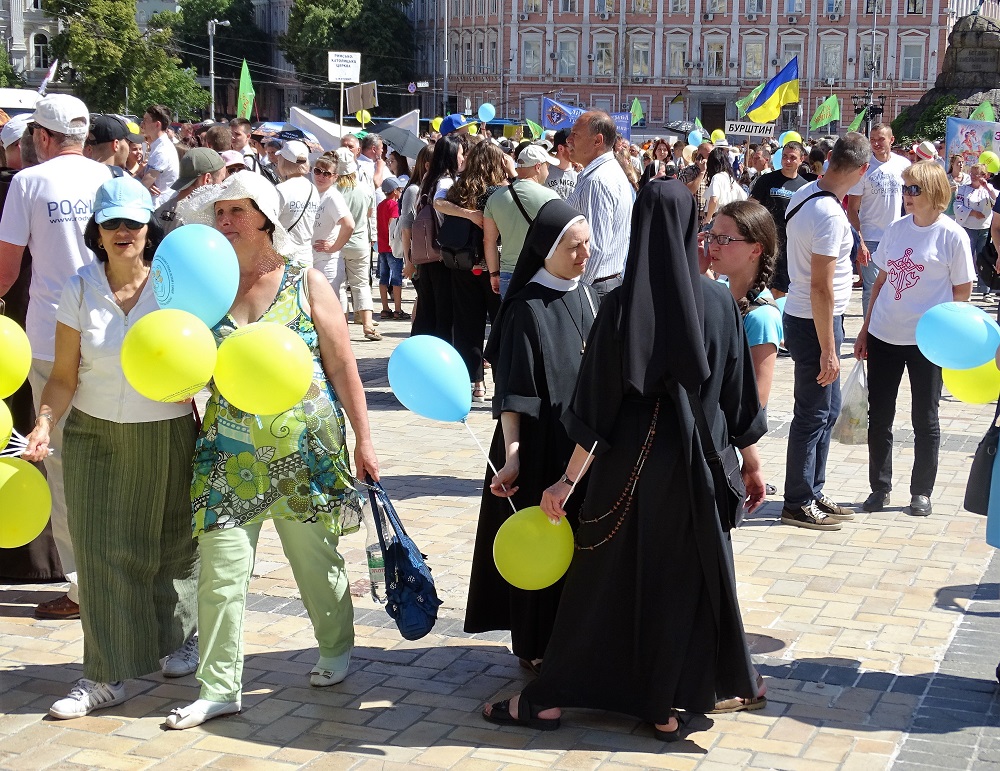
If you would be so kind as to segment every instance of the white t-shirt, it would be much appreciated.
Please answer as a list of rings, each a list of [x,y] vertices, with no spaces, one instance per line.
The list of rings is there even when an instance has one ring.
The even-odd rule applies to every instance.
[[[849,191],[849,195],[862,197],[859,215],[861,227],[861,235],[864,240],[878,242],[889,225],[901,217],[902,205],[902,172],[911,164],[908,160],[892,152],[885,163],[871,157],[869,168],[864,177]]]
[[[149,156],[147,162],[147,169],[160,172],[154,184],[162,193],[153,198],[154,207],[158,207],[175,194],[170,187],[179,177],[179,161],[177,151],[167,135],[165,133],[151,143]]]
[[[172,419],[192,414],[191,404],[155,402],[141,395],[126,381],[121,364],[121,347],[126,333],[140,318],[159,309],[152,282],[147,281],[136,304],[127,316],[116,303],[107,279],[103,264],[95,262],[84,267],[67,282],[60,301],[57,316],[59,322],[81,333],[79,379],[73,402],[74,407],[95,418],[120,423],[141,423]]]
[[[853,237],[846,213],[834,195],[821,195],[807,202],[786,223],[788,266],[790,285],[784,309],[785,313],[800,318],[813,318],[811,302],[811,257],[813,253],[836,257],[836,264],[833,281],[834,303],[834,316],[843,315],[850,300],[853,280],[850,256],[853,245]],[[797,190],[789,201],[787,212],[791,213],[811,195],[820,191],[818,184],[814,181]]]
[[[714,197],[716,197],[717,209],[733,201],[746,200],[747,196],[745,192],[739,184],[735,182],[729,174],[723,171],[715,174],[706,189],[705,197],[706,201]]]
[[[446,199],[447,193],[455,183],[455,179],[449,176],[444,176],[436,184],[433,200]],[[435,211],[437,217],[440,225],[443,224],[444,215],[439,212]]]
[[[955,221],[964,228],[972,230],[989,229],[992,222],[993,210],[992,212],[993,202],[990,198],[990,190],[986,184],[982,185],[978,188],[973,188],[971,184],[959,186],[955,196],[954,207]],[[985,218],[978,218],[970,216],[973,211],[983,214]],[[996,199],[996,191],[994,190],[993,195]]]
[[[294,254],[288,255],[304,265],[312,265],[312,252],[313,234],[320,195],[310,179],[305,176],[296,176],[276,185],[280,204],[279,222],[289,232],[290,240],[294,247]]]
[[[351,214],[343,195],[332,185],[321,197],[317,209],[314,221],[313,241],[322,240],[335,240],[339,233],[339,222],[346,215]],[[339,256],[339,252],[334,253],[313,251],[313,267],[321,268]]]
[[[921,316],[933,306],[954,300],[952,287],[973,281],[975,276],[969,237],[958,224],[942,213],[932,226],[921,227],[914,224],[912,216],[907,216],[892,224],[884,235],[873,257],[874,263],[889,275],[874,301],[868,332],[885,342],[896,345],[916,345],[915,328]]]
[[[94,261],[93,253],[84,246],[83,232],[90,218],[97,189],[111,178],[110,167],[79,155],[59,156],[39,165],[20,171],[13,177],[0,222],[0,240],[30,249],[32,259],[29,306],[27,311],[26,330],[34,358],[46,361],[54,361],[54,342],[57,305],[67,280],[82,267]]]

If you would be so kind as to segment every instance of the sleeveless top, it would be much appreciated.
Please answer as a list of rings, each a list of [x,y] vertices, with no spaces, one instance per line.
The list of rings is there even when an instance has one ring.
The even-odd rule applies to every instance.
[[[282,324],[296,332],[309,346],[313,359],[313,379],[305,398],[292,409],[276,415],[260,416],[240,411],[221,396],[213,380],[210,384],[211,394],[195,448],[192,488],[193,529],[195,537],[214,530],[248,525],[274,518],[310,523],[319,521],[334,534],[357,531],[364,498],[358,491],[351,473],[343,410],[322,367],[318,336],[311,318],[303,308],[305,268],[287,263],[276,298],[260,320]],[[212,330],[218,344],[238,327],[228,314]]]

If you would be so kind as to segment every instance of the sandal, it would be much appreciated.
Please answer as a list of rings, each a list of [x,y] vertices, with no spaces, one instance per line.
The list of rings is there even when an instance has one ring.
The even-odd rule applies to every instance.
[[[560,725],[560,718],[538,718],[539,713],[548,708],[544,707],[534,707],[521,696],[519,700],[519,716],[513,717],[510,713],[510,698],[491,705],[491,710],[490,714],[483,710],[482,716],[488,722],[504,726],[518,726],[531,728],[544,731],[552,731],[558,729]],[[523,718],[523,712],[527,712],[528,718]]]
[[[363,334],[366,339],[370,341],[379,341],[383,339],[380,333],[374,329],[369,330],[364,330]]]
[[[486,391],[485,386],[473,386],[472,391],[472,399],[474,402],[481,403],[485,402],[486,395]]]
[[[677,727],[673,731],[669,731],[658,728],[654,723],[654,737],[659,740],[665,742],[675,742],[679,740],[682,725],[678,713],[676,709],[671,709],[668,717],[668,721],[672,718],[676,720]]]
[[[758,673],[756,676],[757,696],[749,699],[738,697],[731,698],[717,701],[714,709],[706,714],[725,714],[743,711],[754,711],[762,709],[767,705],[766,690],[762,676]]]

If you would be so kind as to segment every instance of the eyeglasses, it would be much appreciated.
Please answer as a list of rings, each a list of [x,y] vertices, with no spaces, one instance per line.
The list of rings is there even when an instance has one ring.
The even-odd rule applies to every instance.
[[[750,239],[744,239],[736,238],[721,234],[717,234],[710,232],[705,234],[705,241],[710,244],[714,241],[721,246],[727,245],[731,242],[746,242]]]
[[[922,189],[919,185],[913,184],[908,185],[902,185],[901,190],[903,194],[914,197],[918,196],[922,193]]]
[[[123,224],[129,231],[137,231],[142,229],[148,223],[138,222],[130,219],[122,218],[113,218],[100,223],[101,228],[108,231],[117,231]]]
[[[328,178],[335,176],[335,172],[327,171],[317,168],[313,168],[312,173],[317,176],[320,176]]]

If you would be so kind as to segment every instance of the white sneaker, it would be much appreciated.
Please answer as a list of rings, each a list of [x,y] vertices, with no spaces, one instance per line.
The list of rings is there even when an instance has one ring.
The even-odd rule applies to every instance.
[[[161,667],[162,674],[166,677],[183,677],[194,673],[197,669],[199,662],[198,637],[196,633],[178,649],[164,658]]]
[[[241,709],[241,704],[239,700],[232,702],[215,702],[203,699],[199,699],[185,707],[174,709],[166,719],[164,724],[167,728],[176,729],[186,729],[200,725],[208,720],[221,716],[238,713]]]
[[[60,719],[71,719],[85,716],[94,710],[118,704],[126,700],[126,692],[123,683],[101,683],[86,679],[80,679],[72,689],[67,696],[55,702],[49,709],[49,714],[53,717]]]

